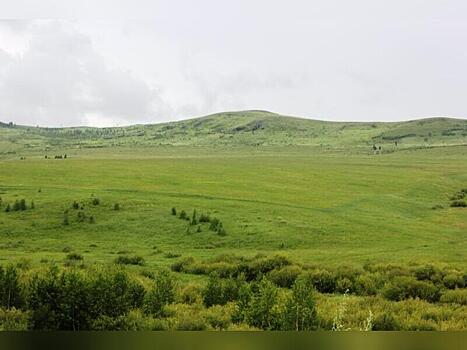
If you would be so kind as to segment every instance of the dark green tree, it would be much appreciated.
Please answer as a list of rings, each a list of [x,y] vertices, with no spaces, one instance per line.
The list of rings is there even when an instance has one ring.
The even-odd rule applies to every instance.
[[[175,282],[169,271],[162,270],[155,277],[155,282],[154,289],[152,290],[146,295],[144,308],[146,313],[153,315],[157,317],[162,315],[164,306],[168,304],[173,303],[175,299]]]

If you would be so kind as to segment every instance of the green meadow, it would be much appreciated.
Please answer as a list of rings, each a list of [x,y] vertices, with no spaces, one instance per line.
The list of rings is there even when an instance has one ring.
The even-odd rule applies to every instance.
[[[75,329],[76,323],[49,323],[60,312],[67,321],[66,308],[38,321],[40,307],[31,303],[36,275],[47,276],[51,266],[83,277],[92,287],[95,269],[119,269],[151,291],[172,283],[159,273],[168,269],[177,286],[175,295],[154,306],[151,292],[117,316],[103,313],[82,316],[80,329],[290,329],[290,319],[284,319],[296,281],[308,280],[313,287],[317,313],[300,330],[322,328],[433,330],[466,329],[467,279],[467,208],[463,206],[467,192],[467,121],[451,119],[431,119],[400,123],[331,123],[284,117],[261,111],[222,114],[167,124],[100,129],[92,128],[49,129],[0,124],[0,266],[14,266],[24,287],[15,306],[25,312],[10,308],[10,301],[0,309],[0,329]],[[267,309],[258,309],[262,297],[277,300]],[[252,296],[251,302],[240,302],[244,285]],[[258,315],[270,315],[268,320],[260,320]],[[0,282],[0,300],[5,292]],[[351,310],[343,317],[341,309]]]
[[[279,252],[302,263],[351,264],[374,260],[382,262],[436,262],[464,264],[467,256],[467,213],[465,209],[449,207],[449,197],[467,184],[467,152],[465,147],[398,152],[385,155],[361,154],[321,153],[311,147],[256,150],[252,153],[248,148],[212,152],[208,149],[148,149],[115,155],[110,150],[84,154],[69,151],[67,159],[45,159],[41,157],[29,157],[24,160],[10,159],[1,161],[0,188],[3,206],[23,197],[29,206],[33,200],[35,209],[17,212],[0,212],[1,259],[8,261],[28,258],[34,265],[45,259],[62,262],[66,248],[83,254],[86,262],[111,263],[120,250],[143,256],[150,268],[170,264],[170,259],[164,258],[164,252],[205,258],[229,252],[250,256],[260,252],[268,254]],[[191,215],[194,210],[217,217],[222,221],[228,234],[221,238],[201,223],[201,233],[185,221],[171,215],[172,206]],[[84,214],[94,217],[95,223],[77,221],[78,210],[71,209],[75,200],[84,206]],[[65,210],[68,210],[69,225],[63,224]],[[100,205],[90,204],[93,197],[100,199]],[[115,203],[119,204],[121,210],[114,210]]]

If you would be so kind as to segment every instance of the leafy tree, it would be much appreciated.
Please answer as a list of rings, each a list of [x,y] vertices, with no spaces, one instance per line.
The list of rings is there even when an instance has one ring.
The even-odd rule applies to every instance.
[[[310,281],[306,279],[300,278],[295,281],[292,288],[292,294],[289,298],[286,304],[286,311],[284,315],[284,320],[283,324],[284,330],[294,330],[299,331],[316,329],[318,322],[317,312],[316,312],[314,296],[314,289]]]
[[[223,292],[222,283],[220,278],[218,274],[212,273],[209,277],[208,283],[203,291],[203,300],[204,304],[208,307],[219,304],[221,305],[224,304]]]
[[[0,266],[0,306],[4,308],[9,309],[13,307],[18,308],[22,307],[23,301],[22,288],[19,282],[19,278],[16,267],[10,265],[5,269]]]
[[[146,296],[145,303],[145,311],[149,314],[156,316],[161,316],[163,311],[164,306],[168,304],[173,303],[175,299],[175,282],[173,278],[169,272],[164,270],[158,273],[155,277],[155,284],[154,289],[149,292]]]
[[[237,323],[244,322],[246,319],[252,294],[250,285],[247,283],[243,283],[239,288],[238,293],[238,297],[232,317],[232,320]]]
[[[247,321],[249,325],[265,330],[271,330],[277,328],[278,319],[278,315],[276,311],[276,307],[278,292],[277,288],[264,276],[257,286],[256,291],[254,290],[247,315]]]

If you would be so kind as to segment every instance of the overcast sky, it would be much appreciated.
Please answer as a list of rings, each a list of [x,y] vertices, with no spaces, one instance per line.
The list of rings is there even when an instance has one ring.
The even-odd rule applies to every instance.
[[[402,120],[431,116],[467,117],[467,1],[394,0],[390,1],[377,0],[265,1],[260,0],[212,1],[149,1],[143,0],[121,1],[69,1],[49,0],[37,1],[17,0],[1,6],[0,35],[0,120],[40,126],[66,126],[79,125],[108,126],[176,120],[230,110],[263,109],[285,114],[325,120],[381,121]]]

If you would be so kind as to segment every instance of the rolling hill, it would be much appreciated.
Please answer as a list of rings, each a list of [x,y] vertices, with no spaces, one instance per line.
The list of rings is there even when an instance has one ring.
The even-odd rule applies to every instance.
[[[268,146],[303,145],[330,148],[355,148],[370,149],[373,144],[382,145],[384,151],[417,147],[431,147],[467,144],[467,120],[448,118],[431,118],[402,122],[332,122],[285,116],[265,111],[254,111],[226,112],[198,118],[166,123],[104,128],[82,127],[54,128],[34,127],[0,123],[0,154],[19,154],[23,152],[73,148],[88,148],[150,146]]]

